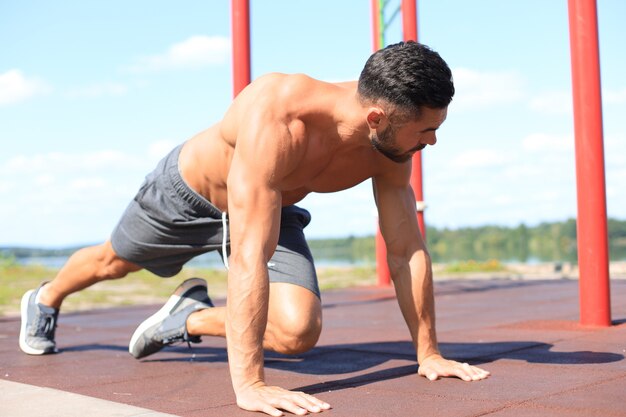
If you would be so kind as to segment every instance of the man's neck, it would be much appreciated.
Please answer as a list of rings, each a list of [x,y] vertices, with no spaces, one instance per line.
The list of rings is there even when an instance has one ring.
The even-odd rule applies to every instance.
[[[348,83],[340,83],[341,85],[345,84],[346,88],[337,99],[333,113],[338,133],[343,143],[354,145],[365,145],[370,146],[369,135],[369,128],[366,120],[365,109],[358,98],[356,91],[356,82],[350,82]]]

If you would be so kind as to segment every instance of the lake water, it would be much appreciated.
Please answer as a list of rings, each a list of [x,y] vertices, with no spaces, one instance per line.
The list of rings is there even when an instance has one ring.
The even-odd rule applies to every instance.
[[[200,268],[221,269],[225,269],[224,265],[220,256],[217,252],[210,252],[196,257],[185,265],[188,266]],[[16,260],[18,264],[26,266],[31,265],[39,265],[51,268],[61,268],[66,262],[69,257],[63,256],[55,257],[37,257],[19,258]],[[320,258],[314,257],[316,267],[336,267],[363,266],[374,265],[366,261],[356,261],[352,259],[332,259]]]

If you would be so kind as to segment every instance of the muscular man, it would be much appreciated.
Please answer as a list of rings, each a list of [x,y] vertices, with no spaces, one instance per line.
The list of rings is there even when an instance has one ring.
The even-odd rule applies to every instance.
[[[467,381],[485,379],[490,373],[476,367],[444,359],[439,352],[436,338],[431,261],[417,226],[415,200],[410,182],[412,154],[436,142],[436,131],[445,119],[454,91],[450,69],[437,53],[420,44],[409,42],[392,45],[370,56],[357,82],[331,84],[300,75],[271,74],[258,78],[238,95],[221,121],[173,150],[148,176],[107,243],[77,251],[53,280],[25,294],[22,300],[22,327],[19,346],[29,355],[56,352],[54,333],[59,308],[65,296],[103,280],[120,278],[143,267],[161,276],[173,276],[194,256],[212,250],[220,250],[229,269],[227,307],[213,308],[203,280],[194,279],[184,282],[161,310],[141,324],[131,339],[129,350],[138,359],[176,341],[198,341],[201,335],[226,336],[231,379],[239,407],[278,416],[284,410],[300,415],[330,408],[328,404],[312,396],[267,385],[264,377],[263,348],[285,353],[298,353],[314,347],[322,328],[321,306],[313,262],[302,231],[311,219],[306,210],[293,206],[311,192],[333,192],[346,189],[371,178],[382,231],[388,249],[388,262],[400,307],[416,349],[419,373],[431,380],[453,375]]]

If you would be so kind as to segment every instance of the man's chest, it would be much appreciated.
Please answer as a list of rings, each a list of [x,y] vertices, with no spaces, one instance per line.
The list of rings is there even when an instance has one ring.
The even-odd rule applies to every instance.
[[[367,148],[347,151],[341,151],[312,158],[305,158],[295,171],[286,178],[282,187],[284,191],[297,190],[326,193],[339,191],[350,188],[375,175],[377,170],[376,158],[373,152]]]

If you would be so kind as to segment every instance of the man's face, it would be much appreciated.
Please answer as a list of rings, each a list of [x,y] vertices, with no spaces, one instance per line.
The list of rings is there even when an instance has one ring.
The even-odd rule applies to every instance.
[[[411,159],[413,155],[404,153],[394,145],[395,143],[395,132],[391,125],[389,125],[377,135],[376,131],[371,132],[370,138],[373,148],[391,160],[398,163],[403,163]]]
[[[370,140],[373,148],[391,160],[398,163],[403,163],[409,161],[415,153],[423,149],[428,145],[434,145],[437,140],[435,132],[445,120],[447,115],[447,108],[439,109],[421,108],[421,116],[417,120],[409,122],[396,129],[389,123],[385,129],[378,131],[373,131],[370,136]]]

